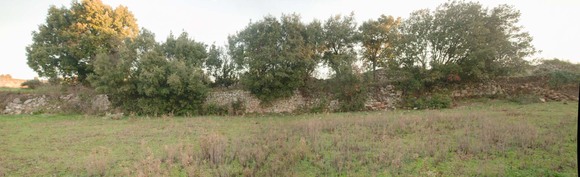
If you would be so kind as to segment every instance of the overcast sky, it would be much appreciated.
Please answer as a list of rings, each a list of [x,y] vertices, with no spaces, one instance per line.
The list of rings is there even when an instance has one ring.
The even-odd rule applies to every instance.
[[[121,4],[127,6],[137,19],[140,27],[144,27],[155,33],[158,41],[164,40],[171,30],[175,35],[185,31],[196,40],[209,44],[215,42],[220,45],[224,45],[228,35],[244,28],[251,20],[259,20],[264,16],[270,14],[278,17],[282,14],[296,13],[300,14],[306,23],[314,19],[324,20],[335,14],[348,14],[353,11],[359,24],[363,21],[378,17],[382,14],[406,18],[412,11],[425,8],[434,9],[445,0],[304,0],[180,0],[147,1],[139,0],[103,0],[104,3],[115,7]],[[532,1],[516,0],[491,0],[479,2],[490,8],[502,4],[512,5],[522,13],[519,24],[534,37],[533,45],[543,52],[528,59],[541,58],[558,58],[568,60],[576,63],[580,63],[580,47],[578,43],[580,39],[580,23],[576,22],[580,14],[580,0],[536,0]],[[0,52],[0,74],[11,74],[14,78],[30,79],[37,75],[27,66],[26,61],[25,46],[32,44],[31,32],[37,29],[40,24],[44,23],[49,5],[63,6],[70,6],[71,0],[34,0],[16,1],[0,0]]]

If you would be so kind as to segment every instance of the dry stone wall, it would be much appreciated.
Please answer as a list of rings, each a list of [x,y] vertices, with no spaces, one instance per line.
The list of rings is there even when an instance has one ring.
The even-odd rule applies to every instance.
[[[302,95],[297,92],[294,93],[292,97],[286,99],[280,100],[275,101],[267,106],[261,105],[261,101],[249,92],[250,91],[239,90],[229,90],[225,91],[217,91],[211,92],[206,100],[206,104],[214,104],[220,106],[228,106],[235,103],[239,101],[244,105],[246,113],[287,113],[294,112],[301,108],[306,104],[306,100]]]
[[[556,90],[548,86],[548,78],[537,76],[531,76],[529,77],[505,78],[501,78],[484,83],[472,84],[456,85],[451,87],[451,97],[456,98],[469,98],[478,97],[501,96],[511,96],[525,94],[532,94],[537,95],[541,99],[551,101],[578,101],[578,95],[568,94],[569,93],[578,93],[579,85],[568,85],[564,87],[567,90]]]
[[[558,90],[554,90],[549,87],[546,78],[538,77],[523,77],[521,78],[505,78],[484,83],[456,85],[450,86],[444,89],[449,96],[456,99],[482,97],[505,96],[523,94],[534,94],[538,96],[540,100],[552,101],[560,101],[565,100],[574,101],[578,101],[578,95],[568,94],[566,93],[578,93],[578,85],[567,86],[568,91]],[[336,111],[339,107],[339,102],[328,93],[320,93],[305,97],[297,90],[290,98],[274,101],[273,103],[266,105],[261,104],[260,100],[253,95],[249,91],[239,90],[227,90],[223,91],[214,91],[210,93],[206,101],[206,105],[214,105],[230,107],[234,104],[241,103],[244,108],[243,113],[289,113],[301,111],[307,111],[317,108],[322,108],[322,111],[331,112]],[[28,114],[38,112],[63,112],[68,109],[79,110],[89,110],[93,113],[105,113],[111,111],[111,103],[106,95],[94,95],[88,98],[81,99],[78,95],[72,94],[58,96],[36,95],[14,95],[0,94],[0,112],[4,114]],[[385,84],[385,86],[369,88],[368,97],[364,107],[368,110],[392,110],[397,108],[402,100],[402,91],[396,89],[394,85]]]
[[[2,114],[23,114],[46,113],[53,113],[76,112],[96,114],[101,113],[105,113],[111,109],[111,103],[106,95],[98,95],[85,99],[81,99],[78,95],[72,94],[57,96],[40,95],[36,96],[24,95],[21,97],[17,97],[10,100],[3,100],[6,106],[1,111]],[[3,99],[8,99],[13,97],[0,98]],[[27,99],[22,99],[20,98],[32,97]]]
[[[339,107],[339,101],[333,98],[329,94],[319,93],[319,95],[308,98],[303,96],[299,91],[295,91],[293,95],[289,98],[278,100],[266,105],[262,105],[260,100],[253,95],[249,91],[237,90],[229,90],[225,91],[217,91],[211,92],[206,100],[206,104],[212,104],[220,106],[228,106],[240,101],[245,107],[245,113],[288,113],[300,111],[306,111],[316,107],[323,107],[324,111],[332,112],[337,110]],[[368,93],[368,98],[365,104],[366,109],[371,110],[391,110],[396,108],[401,99],[402,91],[396,91],[394,86],[388,84],[387,86],[378,88],[374,91]]]

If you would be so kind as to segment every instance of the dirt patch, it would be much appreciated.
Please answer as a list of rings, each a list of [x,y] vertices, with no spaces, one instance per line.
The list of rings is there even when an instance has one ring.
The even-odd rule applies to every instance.
[[[4,75],[0,75],[0,87],[13,88],[22,88],[21,84],[27,80],[20,79],[16,79],[12,78],[12,76],[8,74]]]

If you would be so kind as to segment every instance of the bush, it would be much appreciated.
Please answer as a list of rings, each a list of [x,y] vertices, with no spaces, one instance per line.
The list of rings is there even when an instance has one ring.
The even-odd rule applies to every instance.
[[[580,74],[580,64],[574,64],[564,60],[556,59],[551,59],[547,60],[546,59],[538,61],[541,63],[534,67],[533,72],[534,75],[544,75],[559,71]]]
[[[427,97],[423,97],[419,98],[410,96],[404,99],[404,103],[405,107],[409,108],[418,109],[439,109],[450,108],[452,105],[452,100],[448,95],[440,94],[434,94],[432,95]]]
[[[580,82],[580,74],[574,73],[567,71],[555,71],[548,74],[549,79],[548,83],[550,87],[555,88],[561,87],[561,86],[569,84],[578,84],[576,83]]]
[[[170,36],[165,43],[160,45],[155,42],[154,35],[146,30],[142,30],[141,34],[135,40],[126,40],[124,44],[120,46],[117,53],[101,53],[96,56],[94,67],[94,74],[89,76],[89,80],[94,88],[99,92],[109,95],[113,104],[127,112],[132,112],[137,114],[160,115],[166,114],[185,115],[203,114],[203,104],[207,95],[209,80],[201,68],[201,64],[206,56],[204,45],[188,38],[187,33],[183,33],[179,38],[175,39]],[[167,48],[175,43],[185,44],[176,49]]]
[[[452,104],[452,100],[448,95],[440,94],[436,94],[426,101],[426,102],[427,107],[430,108],[435,109],[450,108]]]
[[[423,89],[424,88],[424,84],[420,81],[414,78],[410,78],[402,81],[398,81],[396,84],[397,88],[398,88],[405,91],[405,94],[415,93]]]
[[[226,115],[228,114],[228,110],[226,106],[222,106],[214,104],[209,104],[205,106],[204,105],[203,114],[206,115]]]
[[[245,113],[246,109],[245,105],[243,100],[237,100],[232,103],[231,104],[231,110],[228,110],[229,114],[232,115],[241,115]]]
[[[257,75],[246,73],[242,79],[242,84],[254,95],[259,99],[260,99],[262,104],[270,104],[274,101],[280,99],[291,97],[300,84],[298,78],[289,78],[287,74],[283,72],[274,71],[265,75]]]
[[[325,97],[324,97],[320,99],[320,101],[313,106],[308,110],[311,113],[319,113],[328,112],[329,110],[328,106],[329,104],[329,100]]]
[[[26,87],[31,89],[35,89],[39,87],[44,84],[40,81],[41,80],[35,79],[31,80],[28,80],[22,83],[21,86]]]
[[[244,101],[240,100],[237,100],[227,105],[219,105],[212,103],[205,105],[204,105],[202,113],[204,115],[217,115],[221,116],[228,115],[243,115],[245,112],[245,106]]]
[[[354,73],[350,72],[345,72],[343,73],[337,73],[331,82],[332,86],[332,90],[335,96],[339,102],[339,110],[344,112],[355,111],[360,111],[364,109],[364,103],[366,102],[367,96],[366,86],[362,79]]]

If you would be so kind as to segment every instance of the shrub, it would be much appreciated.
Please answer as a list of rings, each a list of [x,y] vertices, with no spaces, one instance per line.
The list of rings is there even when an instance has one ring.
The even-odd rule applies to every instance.
[[[450,108],[452,104],[452,100],[448,95],[440,94],[435,94],[426,101],[426,104],[428,108],[436,109],[449,108]]]
[[[409,96],[404,99],[404,103],[405,107],[416,109],[437,109],[450,108],[452,105],[452,99],[447,95],[437,93],[427,97],[423,97],[419,98],[411,96]]]
[[[204,106],[203,113],[201,114],[208,115],[224,115],[228,114],[228,110],[227,107],[218,105],[216,104],[209,104]]]
[[[316,65],[314,53],[314,45],[308,45],[310,41],[306,40],[312,37],[307,31],[306,25],[301,20],[299,15],[284,15],[279,19],[268,15],[264,19],[251,23],[242,30],[229,38],[229,47],[233,60],[248,71],[241,77],[241,82],[247,89],[264,103],[268,104],[277,99],[291,97],[295,90],[304,85],[304,80],[313,70]]]
[[[424,88],[424,84],[419,80],[414,78],[409,78],[411,79],[408,79],[396,82],[396,86],[402,90],[404,90],[406,94],[418,92]]]
[[[315,105],[310,108],[309,112],[312,113],[318,113],[326,112],[330,111],[328,109],[329,101],[326,97],[322,97]]]
[[[28,80],[22,83],[21,86],[26,87],[31,89],[35,89],[39,87],[44,84],[40,81],[41,80],[35,79],[31,80]]]
[[[555,58],[556,59],[551,59],[545,60],[547,59],[539,60],[540,64],[536,65],[533,71],[533,74],[538,75],[544,75],[559,71],[580,74],[580,64],[574,64],[564,60],[562,60]]]
[[[114,105],[122,108],[127,112],[134,112],[138,114],[149,114],[157,115],[171,113],[177,115],[190,115],[201,114],[208,89],[207,85],[209,81],[201,68],[201,64],[206,56],[204,45],[189,39],[186,32],[175,39],[171,35],[165,43],[160,45],[155,42],[154,34],[144,30],[135,40],[128,40],[120,46],[117,53],[110,54],[104,53],[98,54],[95,59],[94,68],[95,73],[88,78],[97,91],[110,95],[111,100]],[[175,49],[166,46],[176,45],[175,43],[185,44]]]
[[[359,111],[365,109],[364,104],[367,98],[366,86],[362,79],[354,73],[350,72],[344,72],[342,73],[337,73],[331,82],[334,95],[339,101],[339,107],[340,111],[348,112],[351,111]]]
[[[231,104],[231,110],[228,110],[229,114],[232,115],[241,115],[245,113],[246,109],[246,108],[245,104],[243,100],[237,100],[232,103]]]
[[[549,79],[548,83],[550,87],[555,88],[561,87],[561,86],[569,84],[575,84],[579,82],[580,82],[580,74],[574,73],[567,71],[555,71],[548,74]]]

